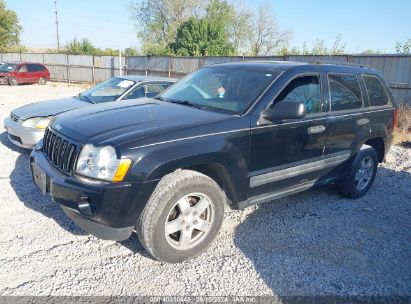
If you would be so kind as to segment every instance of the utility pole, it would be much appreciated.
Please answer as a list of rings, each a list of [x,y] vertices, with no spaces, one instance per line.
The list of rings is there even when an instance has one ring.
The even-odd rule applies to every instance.
[[[55,9],[55,20],[56,28],[57,44],[57,50],[60,50],[59,34],[58,23],[58,17],[57,4],[57,0],[54,1]]]

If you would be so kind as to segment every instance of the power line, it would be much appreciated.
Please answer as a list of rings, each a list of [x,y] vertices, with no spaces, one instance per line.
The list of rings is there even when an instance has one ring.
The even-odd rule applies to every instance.
[[[56,30],[57,46],[57,50],[61,49],[60,48],[59,36],[58,19],[57,1],[57,0],[54,1],[55,9],[55,18]]]

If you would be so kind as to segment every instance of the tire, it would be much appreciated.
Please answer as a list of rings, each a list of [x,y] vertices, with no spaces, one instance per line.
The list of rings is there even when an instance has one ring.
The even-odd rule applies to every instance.
[[[343,196],[354,199],[361,197],[369,190],[374,181],[377,170],[378,164],[378,156],[376,150],[370,146],[364,145],[354,158],[351,163],[350,167],[349,167],[347,176],[340,182],[336,184],[339,191]]]
[[[45,85],[47,81],[45,77],[40,77],[38,81],[38,84],[41,85]]]
[[[9,85],[14,86],[18,85],[18,83],[15,77],[9,77],[8,80]]]
[[[188,170],[178,170],[163,177],[157,185],[138,220],[136,227],[137,234],[142,245],[155,259],[169,263],[178,263],[194,257],[205,251],[218,234],[224,217],[225,195],[215,181],[199,172]],[[166,225],[170,231],[166,233]]]

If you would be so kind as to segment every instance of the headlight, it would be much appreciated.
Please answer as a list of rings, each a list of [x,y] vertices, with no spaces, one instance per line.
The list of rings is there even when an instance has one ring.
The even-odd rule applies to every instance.
[[[49,124],[52,117],[51,116],[49,117],[35,117],[27,119],[22,122],[22,126],[25,127],[32,128],[45,129]]]
[[[131,163],[131,159],[118,159],[115,149],[112,146],[96,147],[90,144],[86,144],[82,149],[76,163],[76,173],[97,179],[118,182],[122,181],[128,170]]]

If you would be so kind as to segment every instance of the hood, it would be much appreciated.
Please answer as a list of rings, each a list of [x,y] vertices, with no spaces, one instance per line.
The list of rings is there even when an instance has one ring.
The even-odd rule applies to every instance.
[[[18,108],[13,110],[11,113],[23,120],[31,117],[35,117],[40,116],[40,117],[53,116],[70,110],[89,105],[91,105],[91,103],[77,99],[73,97],[69,97],[71,98],[66,98],[53,100],[43,101],[29,104]]]
[[[92,143],[96,145],[110,144],[114,146],[120,144],[130,141],[138,140],[148,136],[153,136],[179,130],[190,130],[193,126],[201,129],[200,125],[209,124],[227,118],[227,115],[198,109],[187,106],[151,99],[134,100],[124,101],[120,103],[113,103],[101,104],[90,107],[83,108],[64,113],[56,117],[51,123],[51,127],[62,134],[82,143]]]

